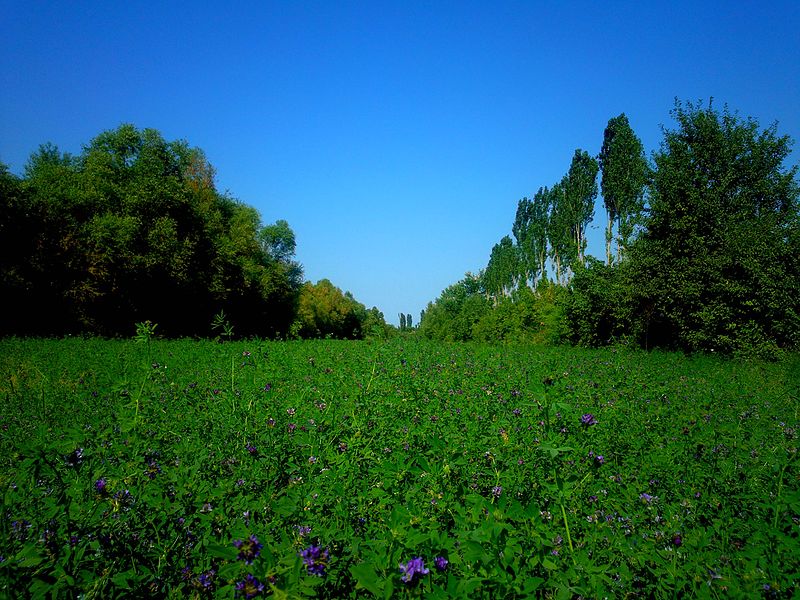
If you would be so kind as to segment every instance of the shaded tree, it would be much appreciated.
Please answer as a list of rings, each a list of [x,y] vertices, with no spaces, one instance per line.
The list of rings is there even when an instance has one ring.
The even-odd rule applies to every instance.
[[[678,128],[664,131],[664,140],[654,156],[655,169],[650,198],[650,216],[646,230],[631,249],[638,298],[637,321],[638,333],[645,346],[679,347],[686,350],[755,351],[766,353],[781,347],[796,347],[800,339],[800,250],[797,166],[788,169],[783,165],[790,153],[791,139],[777,134],[777,125],[762,130],[754,119],[743,120],[726,109],[720,113],[711,106],[677,103],[672,113]]]

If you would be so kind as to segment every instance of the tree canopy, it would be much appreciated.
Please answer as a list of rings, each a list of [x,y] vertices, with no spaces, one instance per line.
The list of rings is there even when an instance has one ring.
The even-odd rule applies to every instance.
[[[284,219],[264,226],[257,210],[214,188],[215,171],[201,150],[181,141],[166,141],[158,131],[126,124],[95,136],[76,157],[62,152],[51,144],[42,145],[28,160],[22,178],[10,174],[4,165],[0,166],[0,290],[6,307],[0,325],[1,334],[61,335],[67,333],[130,335],[135,323],[147,320],[159,323],[159,331],[167,335],[208,335],[213,316],[223,310],[238,335],[287,336],[295,320],[303,284],[303,268],[294,259],[296,242],[293,231]],[[347,329],[348,337],[368,319],[365,311],[358,326]]]
[[[575,150],[568,172],[552,187],[540,187],[533,200],[520,199],[512,226],[513,240],[506,235],[492,250],[487,267],[468,294],[468,279],[448,288],[425,312],[419,331],[433,338],[450,339],[498,338],[538,335],[588,345],[625,342],[651,347],[773,356],[783,350],[800,348],[800,187],[797,180],[798,166],[786,167],[793,140],[778,133],[776,124],[763,130],[753,118],[743,119],[726,109],[676,101],[672,115],[677,127],[663,130],[663,141],[649,163],[624,113],[609,120],[597,160],[584,150]],[[605,264],[585,255],[586,232],[593,215],[600,166],[603,200],[608,215]],[[567,293],[554,293],[546,278],[548,263],[556,284]],[[616,262],[610,251],[616,225]],[[494,300],[488,305],[480,295]]]

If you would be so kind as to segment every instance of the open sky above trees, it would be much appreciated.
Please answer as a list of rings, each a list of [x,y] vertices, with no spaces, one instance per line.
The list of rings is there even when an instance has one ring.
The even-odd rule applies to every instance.
[[[296,235],[298,259],[308,280],[328,279],[367,306],[376,306],[396,325],[400,311],[415,315],[451,283],[486,266],[491,248],[509,231],[518,200],[564,177],[577,147],[597,156],[608,120],[624,112],[649,155],[662,142],[661,124],[671,127],[672,98],[709,100],[759,120],[763,128],[777,120],[779,133],[800,139],[800,10],[794,2],[749,3],[671,2],[655,7],[632,3],[436,3],[235,3],[234,8],[195,2],[155,8],[115,2],[81,4],[3,1],[0,44],[0,160],[20,175],[31,152],[47,141],[74,155],[100,132],[127,123],[158,129],[167,140],[182,139],[203,150],[217,172],[217,188],[259,210],[264,224],[286,219]],[[600,195],[588,236],[588,254],[605,257],[605,214]],[[796,147],[789,163],[799,162]]]

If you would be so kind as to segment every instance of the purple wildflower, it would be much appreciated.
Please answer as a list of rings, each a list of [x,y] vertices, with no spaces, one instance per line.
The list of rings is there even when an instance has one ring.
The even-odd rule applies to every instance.
[[[654,497],[646,492],[639,495],[640,498],[643,502],[647,504],[651,503],[654,499]]]
[[[605,461],[604,456],[602,455],[597,455],[595,458],[595,464],[599,465],[603,465]]]
[[[592,426],[597,424],[597,421],[593,414],[589,413],[581,415],[580,421],[583,426],[587,427]]]
[[[197,586],[203,589],[209,590],[212,589],[214,581],[215,572],[213,569],[199,575],[197,579]]]
[[[260,551],[263,546],[259,541],[255,535],[251,535],[249,539],[244,541],[240,540],[235,540],[233,544],[239,551],[237,558],[249,565],[260,555]]]
[[[672,542],[675,547],[680,547],[682,544],[682,538],[680,534],[675,534],[673,537]]]
[[[317,546],[311,545],[300,553],[303,563],[306,565],[308,574],[320,577],[324,576],[329,559],[329,554],[328,549],[323,549]]]
[[[495,498],[499,498],[502,494],[503,488],[499,485],[492,488],[492,494]]]
[[[257,456],[258,454],[258,450],[253,444],[249,443],[245,446],[247,451],[251,456]]]
[[[425,568],[423,559],[419,557],[415,557],[405,564],[400,563],[399,567],[402,573],[401,580],[406,583],[413,583],[429,573],[429,569]]]
[[[253,598],[261,594],[265,589],[264,583],[262,583],[251,574],[248,573],[244,580],[236,583],[235,587],[236,593],[236,597],[241,597],[247,599]]]
[[[97,479],[94,485],[95,489],[99,494],[103,494],[106,493],[107,481],[103,478]]]
[[[438,571],[442,572],[446,570],[449,562],[445,557],[441,556],[437,556],[434,560],[435,565]]]

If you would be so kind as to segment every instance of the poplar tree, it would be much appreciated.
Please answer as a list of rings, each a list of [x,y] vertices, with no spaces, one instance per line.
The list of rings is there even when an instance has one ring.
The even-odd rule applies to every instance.
[[[636,225],[641,223],[644,206],[644,195],[650,171],[645,155],[643,144],[633,131],[625,114],[623,113],[618,116],[610,119],[604,133],[603,145],[598,159],[602,170],[601,189],[608,218],[606,232],[606,264],[610,265],[612,260],[613,223],[617,223],[617,261],[621,260],[622,253],[629,245]]]
[[[598,192],[597,177],[599,167],[598,162],[585,151],[577,149],[572,160],[567,177],[564,192],[565,211],[569,221],[570,237],[575,246],[573,256],[579,263],[583,264],[586,245],[586,231],[594,213],[594,202]]]

